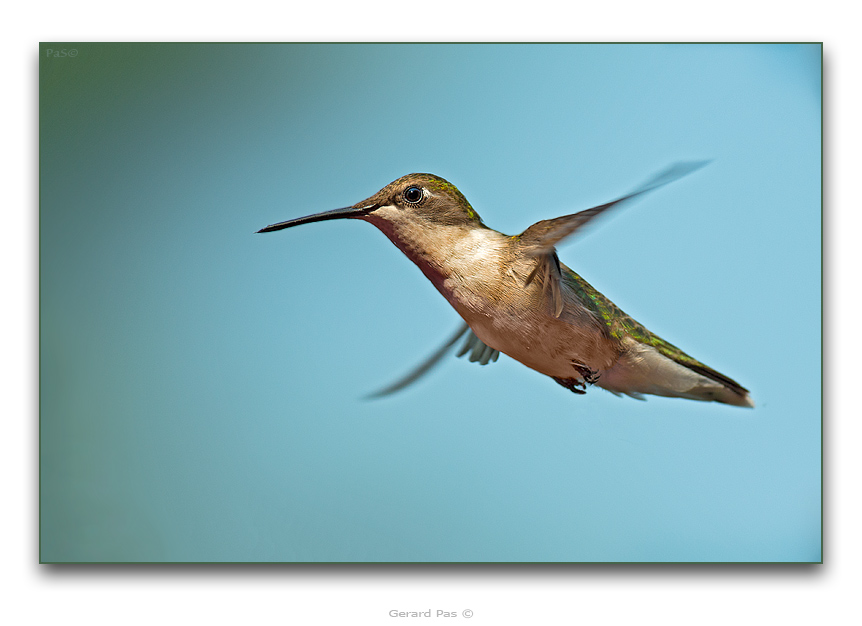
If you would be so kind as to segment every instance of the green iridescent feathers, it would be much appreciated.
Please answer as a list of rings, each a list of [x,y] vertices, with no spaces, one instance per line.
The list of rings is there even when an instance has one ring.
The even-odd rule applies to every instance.
[[[690,356],[677,347],[654,334],[624,312],[571,269],[563,265],[561,269],[563,283],[578,297],[582,304],[604,323],[609,335],[618,341],[628,336],[643,344],[653,347],[664,356],[700,374],[727,386],[740,395],[746,395],[749,391],[735,381],[723,375]]]
[[[455,186],[444,179],[435,175],[429,174],[417,174],[413,176],[420,176],[427,177],[427,185],[432,192],[437,191],[443,194],[447,194],[456,200],[460,208],[472,219],[480,223],[482,222],[481,218],[472,207],[466,198]]]

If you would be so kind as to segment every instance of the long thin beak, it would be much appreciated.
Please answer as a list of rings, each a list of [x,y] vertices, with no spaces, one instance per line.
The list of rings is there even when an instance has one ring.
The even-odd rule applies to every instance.
[[[321,221],[348,218],[359,218],[367,214],[377,208],[374,204],[362,207],[347,207],[319,213],[286,221],[270,225],[256,232],[263,233],[276,231],[303,224]]]

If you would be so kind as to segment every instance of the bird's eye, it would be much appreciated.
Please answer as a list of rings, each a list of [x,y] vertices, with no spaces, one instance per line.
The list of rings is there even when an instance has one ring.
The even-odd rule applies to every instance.
[[[422,189],[415,186],[411,186],[406,189],[403,193],[403,197],[408,203],[415,204],[419,203],[423,198],[424,194]]]

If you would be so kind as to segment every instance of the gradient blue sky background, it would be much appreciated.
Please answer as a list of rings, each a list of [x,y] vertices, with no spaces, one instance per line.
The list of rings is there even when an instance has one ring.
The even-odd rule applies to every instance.
[[[40,67],[41,560],[60,561],[820,561],[821,47],[815,45],[306,45],[42,44]],[[490,226],[507,233],[616,198],[674,161],[713,158],[710,166],[611,215],[560,248],[560,258],[648,328],[752,390],[756,410],[660,398],[639,402],[594,389],[579,397],[506,357],[484,368],[453,357],[415,386],[389,399],[365,402],[361,397],[392,381],[433,351],[458,325],[458,316],[414,266],[371,225],[349,221],[320,223],[265,236],[252,233],[269,223],[357,202],[406,172],[431,171],[456,184]],[[49,58],[46,48],[75,48],[75,58]]]

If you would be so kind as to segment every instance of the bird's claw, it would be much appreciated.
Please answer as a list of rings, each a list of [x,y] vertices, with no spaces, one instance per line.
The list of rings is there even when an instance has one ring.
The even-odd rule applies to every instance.
[[[586,393],[586,387],[595,383],[599,378],[599,373],[580,363],[572,360],[572,365],[579,375],[579,378],[566,378],[552,377],[555,382],[575,393],[582,395]]]
[[[583,364],[573,361],[572,360],[572,365],[581,377],[585,388],[586,384],[592,385],[596,383],[600,377],[599,372],[590,368]]]

